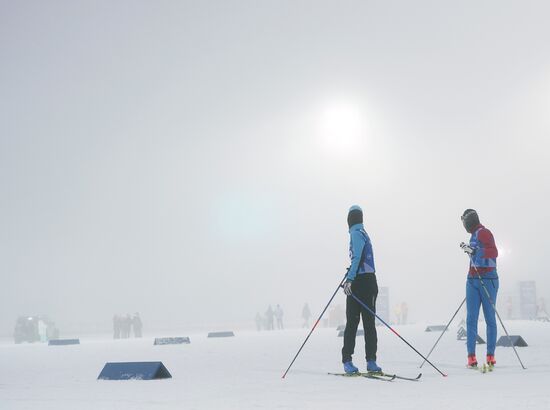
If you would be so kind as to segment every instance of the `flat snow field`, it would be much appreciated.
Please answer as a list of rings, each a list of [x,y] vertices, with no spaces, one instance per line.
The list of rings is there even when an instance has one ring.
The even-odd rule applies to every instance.
[[[379,345],[378,363],[387,371],[415,377],[421,370],[423,376],[419,382],[400,381],[384,382],[362,378],[347,378],[327,375],[327,372],[341,372],[340,353],[342,342],[335,329],[320,328],[315,331],[286,378],[282,381],[281,376],[307,334],[308,328],[266,332],[237,332],[234,338],[208,339],[205,334],[180,334],[191,338],[191,345],[153,346],[153,335],[137,340],[108,340],[99,338],[81,338],[81,344],[72,346],[16,345],[6,342],[0,345],[0,410],[36,409],[46,410],[123,409],[356,409],[376,408],[391,409],[515,409],[550,409],[550,323],[506,321],[510,333],[522,335],[530,346],[517,349],[528,370],[522,370],[511,348],[497,348],[497,367],[494,372],[485,374],[465,368],[466,354],[464,342],[456,340],[456,327],[451,327],[430,359],[449,375],[445,379],[427,364],[419,371],[420,358],[385,327],[378,327]],[[149,381],[98,381],[97,377],[105,363],[110,361],[162,361],[172,374],[172,379]],[[403,336],[423,353],[428,351],[438,336],[437,332],[424,332],[424,324],[395,327]],[[362,338],[358,338],[354,361],[362,370],[365,366]],[[478,359],[485,358],[485,345],[478,346]]]

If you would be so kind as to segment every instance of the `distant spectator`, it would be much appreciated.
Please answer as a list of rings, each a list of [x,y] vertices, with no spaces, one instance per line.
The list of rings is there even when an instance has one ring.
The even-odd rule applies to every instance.
[[[278,303],[277,305],[274,313],[277,323],[277,327],[280,331],[281,330],[283,329],[283,315],[284,313],[280,305]]]
[[[513,303],[512,296],[508,296],[506,303],[507,317],[508,319],[512,319],[513,311]]]
[[[113,317],[113,338],[116,339],[120,339],[121,337],[121,317],[117,314],[116,313]]]
[[[255,317],[255,320],[257,331],[261,331],[263,323],[263,319],[260,313],[258,311]]]
[[[401,306],[402,305],[398,304],[394,306],[394,313],[396,317],[396,322],[399,326],[401,323]]]
[[[122,338],[126,338],[125,339],[130,337],[130,332],[131,328],[132,318],[130,314],[127,314],[126,316],[121,319],[121,334]]]
[[[303,326],[301,327],[309,327],[309,321],[311,317],[311,312],[307,302],[305,304],[302,310],[302,317],[304,320]]]
[[[137,311],[132,319],[132,324],[135,338],[141,338],[142,336],[142,322],[140,316],[138,312]]]
[[[266,316],[267,330],[274,330],[274,312],[271,306],[270,304],[266,312]]]
[[[537,317],[544,317],[548,318],[549,316],[546,310],[546,308],[545,299],[542,297],[540,297],[538,301],[537,308]]]
[[[408,307],[408,306],[406,302],[402,302],[401,307],[401,324],[405,325],[406,323],[407,325]]]

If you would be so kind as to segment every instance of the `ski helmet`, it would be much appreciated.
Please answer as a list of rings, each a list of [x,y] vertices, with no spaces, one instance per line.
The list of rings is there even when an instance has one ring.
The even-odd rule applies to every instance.
[[[475,210],[471,209],[466,209],[463,214],[461,218],[464,227],[468,233],[473,233],[475,227],[480,224],[479,218],[477,213]]]
[[[362,209],[357,205],[353,205],[349,210],[347,220],[349,228],[356,224],[363,223],[363,214]]]

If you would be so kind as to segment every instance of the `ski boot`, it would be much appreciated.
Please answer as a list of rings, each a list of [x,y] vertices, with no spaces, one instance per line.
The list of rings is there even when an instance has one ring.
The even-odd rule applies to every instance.
[[[477,369],[478,365],[478,363],[475,354],[468,354],[468,360],[467,367],[471,369]]]
[[[382,372],[382,368],[379,366],[377,364],[375,360],[368,360],[367,363],[367,372],[372,373],[380,373]]]
[[[486,361],[488,368],[489,372],[490,370],[491,372],[496,364],[496,360],[494,354],[487,354]]]
[[[359,369],[353,364],[351,360],[343,363],[345,373],[348,374],[358,373]]]

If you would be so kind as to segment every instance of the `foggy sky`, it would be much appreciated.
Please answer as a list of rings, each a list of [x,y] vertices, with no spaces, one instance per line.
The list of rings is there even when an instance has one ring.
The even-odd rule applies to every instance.
[[[249,322],[269,304],[282,304],[286,321],[298,320],[304,301],[318,314],[348,267],[347,208],[356,203],[364,208],[366,229],[373,241],[379,286],[390,286],[391,304],[406,300],[413,320],[447,319],[463,298],[467,261],[457,244],[468,239],[459,219],[465,208],[476,208],[503,253],[498,262],[502,296],[513,292],[518,280],[537,280],[538,296],[550,297],[546,256],[549,206],[550,90],[550,3],[543,1],[149,1],[1,1],[0,9],[0,334],[10,335],[18,314],[49,314],[64,329],[109,328],[112,314],[140,311],[146,327],[227,326]],[[359,139],[349,146],[327,145],[319,130],[326,107],[343,103],[357,108],[364,126]],[[334,303],[345,303],[343,294]]]

